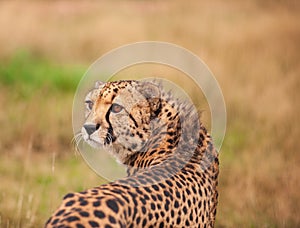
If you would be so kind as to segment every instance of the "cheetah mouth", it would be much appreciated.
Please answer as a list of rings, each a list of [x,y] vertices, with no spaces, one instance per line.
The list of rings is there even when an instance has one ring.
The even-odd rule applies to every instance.
[[[114,139],[108,131],[108,133],[100,131],[100,129],[92,132],[89,132],[86,128],[82,127],[81,132],[82,137],[85,142],[89,145],[94,148],[103,148],[112,144],[115,139],[115,137]]]
[[[97,138],[98,139],[94,139],[93,135],[91,135],[83,134],[83,140],[88,144],[94,148],[103,148],[104,144],[105,143],[101,143],[101,141]]]
[[[102,138],[97,136],[96,138],[92,135],[88,135],[84,137],[83,136],[84,141],[92,147],[96,149],[104,149],[112,145],[113,143],[116,139],[108,135],[107,136]]]
[[[103,148],[104,144],[101,143],[89,137],[86,139],[84,139],[84,141],[94,148]]]

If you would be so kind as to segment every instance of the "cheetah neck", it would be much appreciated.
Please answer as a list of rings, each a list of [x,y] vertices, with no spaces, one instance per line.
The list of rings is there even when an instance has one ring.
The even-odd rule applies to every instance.
[[[124,163],[127,167],[127,172],[129,176],[137,172],[141,169],[155,167],[161,164],[167,160],[176,160],[176,162],[184,160],[184,164],[191,158],[198,144],[199,137],[195,137],[199,132],[193,131],[196,117],[198,121],[198,114],[189,112],[191,110],[185,110],[188,112],[181,114],[178,107],[175,107],[167,102],[164,102],[154,124],[155,126],[151,137],[146,146],[147,150],[137,152],[127,157]],[[192,138],[196,138],[196,141],[191,141]],[[197,145],[193,148],[192,144]],[[184,132],[183,127],[186,128]],[[185,120],[190,120],[184,122]]]

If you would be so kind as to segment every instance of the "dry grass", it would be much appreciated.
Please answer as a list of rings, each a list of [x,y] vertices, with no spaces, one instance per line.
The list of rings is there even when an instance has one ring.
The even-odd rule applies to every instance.
[[[201,2],[191,1],[189,5],[184,1],[78,1],[71,3],[64,1],[49,1],[19,2],[1,1],[0,6],[0,58],[3,65],[21,49],[28,50],[36,56],[43,57],[64,65],[89,64],[107,51],[126,43],[145,40],[158,40],[172,42],[185,47],[200,56],[211,68],[219,82],[224,94],[227,106],[228,116],[227,134],[221,151],[220,200],[217,222],[217,227],[296,227],[300,225],[300,193],[298,139],[300,135],[298,120],[299,107],[300,69],[299,61],[300,57],[300,4],[296,1],[232,1],[219,1]],[[68,191],[76,191],[104,182],[93,174],[79,157],[75,157],[74,153],[69,145],[72,137],[70,117],[71,113],[72,92],[44,94],[43,89],[35,90],[34,96],[24,99],[18,98],[18,87],[7,87],[1,86],[0,101],[2,108],[0,115],[1,132],[0,150],[1,193],[0,198],[0,226],[7,227],[25,226],[32,227],[40,226],[59,203],[61,197]]]

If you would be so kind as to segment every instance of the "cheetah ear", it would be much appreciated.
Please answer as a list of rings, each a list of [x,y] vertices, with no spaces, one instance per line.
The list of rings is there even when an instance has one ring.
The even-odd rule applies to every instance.
[[[158,86],[152,83],[148,82],[144,82],[140,84],[139,88],[139,92],[147,99],[160,98],[160,90]]]
[[[98,89],[103,87],[105,83],[105,82],[100,81],[96,81],[95,84],[95,89]]]

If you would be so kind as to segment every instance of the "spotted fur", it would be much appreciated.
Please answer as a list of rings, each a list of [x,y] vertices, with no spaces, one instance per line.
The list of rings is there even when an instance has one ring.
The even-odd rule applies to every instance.
[[[218,154],[213,146],[211,138],[204,127],[199,121],[198,113],[192,110],[191,106],[173,99],[171,95],[165,94],[162,87],[149,82],[133,81],[115,81],[117,82],[98,83],[94,89],[87,95],[86,103],[87,107],[85,124],[82,129],[83,139],[93,147],[107,147],[121,163],[127,166],[128,177],[77,193],[70,193],[65,196],[61,205],[54,213],[47,222],[46,227],[187,227],[214,227],[218,195],[217,189],[218,165]]]

